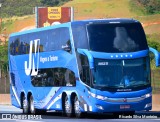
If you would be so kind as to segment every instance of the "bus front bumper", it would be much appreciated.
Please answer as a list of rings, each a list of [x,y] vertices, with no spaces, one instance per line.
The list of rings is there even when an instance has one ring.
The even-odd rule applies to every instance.
[[[101,112],[99,113],[108,112],[115,112],[132,111],[141,111],[145,110],[148,111],[152,109],[152,95],[150,94],[146,94],[145,96],[134,98],[118,98],[102,100],[103,99],[98,99],[94,100],[93,104],[90,106],[88,107],[93,109],[89,109],[93,112]]]

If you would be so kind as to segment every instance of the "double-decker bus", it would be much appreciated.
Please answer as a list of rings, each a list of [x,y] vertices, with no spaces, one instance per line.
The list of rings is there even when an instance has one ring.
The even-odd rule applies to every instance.
[[[28,114],[28,113],[35,114],[39,112],[52,110],[61,111],[68,116],[76,115],[76,117],[80,117],[83,113],[87,113],[126,112],[132,112],[145,110],[148,111],[152,109],[152,96],[151,77],[149,51],[150,50],[156,54],[156,61],[158,60],[159,54],[156,50],[148,47],[144,31],[139,21],[132,19],[120,19],[101,19],[91,20],[75,21],[57,25],[20,32],[11,34],[9,40],[9,65],[11,98],[12,104],[17,107],[23,109],[23,113]]]

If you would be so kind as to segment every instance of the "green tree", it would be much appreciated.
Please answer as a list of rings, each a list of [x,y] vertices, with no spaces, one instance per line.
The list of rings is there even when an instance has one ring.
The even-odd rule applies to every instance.
[[[0,66],[2,73],[2,74],[6,74],[7,73],[8,63],[8,41],[6,41],[6,43],[2,45],[1,43],[0,48],[0,58],[1,56],[0,61]]]
[[[69,1],[71,0],[41,0],[40,2],[45,6],[57,6]]]
[[[33,8],[36,6],[41,6],[41,4],[40,0],[7,0],[3,1],[5,0],[0,0],[0,3],[2,3],[1,12],[1,16],[4,17],[20,16],[25,15],[33,14]]]
[[[39,6],[58,6],[63,4],[68,1],[70,0],[0,0],[0,3],[2,3],[2,6],[0,11],[1,15],[1,17],[5,17],[20,16],[26,15],[33,14],[33,11],[34,7]]]
[[[139,0],[142,5],[146,8],[146,12],[149,14],[159,13],[160,11],[160,0]]]

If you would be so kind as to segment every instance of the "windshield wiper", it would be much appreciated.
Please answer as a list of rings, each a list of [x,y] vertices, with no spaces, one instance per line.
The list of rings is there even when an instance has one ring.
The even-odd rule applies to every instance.
[[[134,85],[129,85],[133,87],[144,86],[148,85],[148,83],[142,83]]]
[[[124,85],[120,85],[122,86],[109,86],[107,87],[114,88],[124,88]]]
[[[96,86],[98,89],[103,90],[109,89],[112,88],[116,88],[116,89],[120,88],[124,88],[124,86]]]

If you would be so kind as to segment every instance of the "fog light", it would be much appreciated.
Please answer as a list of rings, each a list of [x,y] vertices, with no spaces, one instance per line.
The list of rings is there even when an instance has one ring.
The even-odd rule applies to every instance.
[[[104,109],[101,105],[96,104],[96,107],[101,110],[105,110]]]
[[[149,103],[145,105],[145,108],[151,107],[152,105],[152,103]]]

